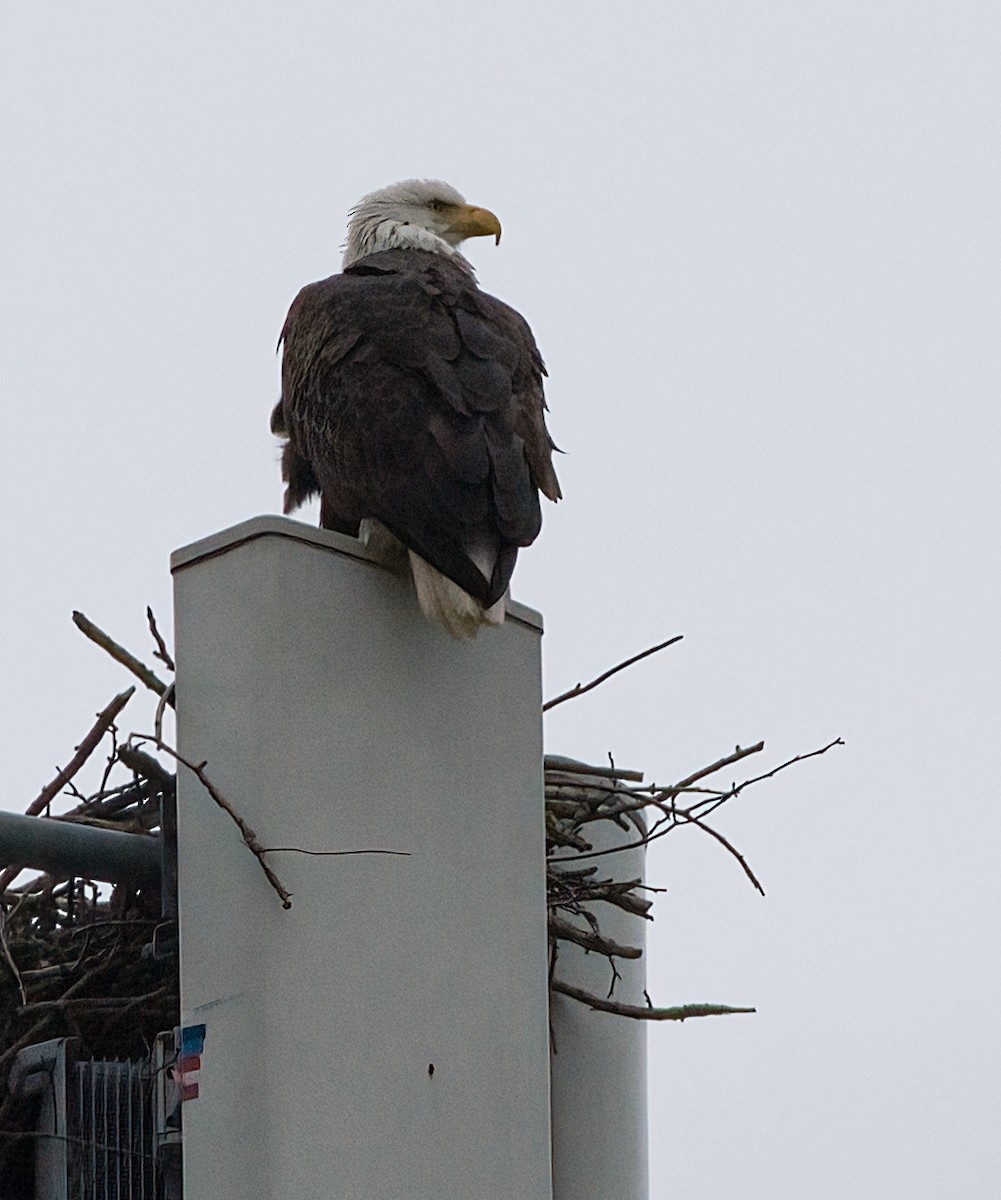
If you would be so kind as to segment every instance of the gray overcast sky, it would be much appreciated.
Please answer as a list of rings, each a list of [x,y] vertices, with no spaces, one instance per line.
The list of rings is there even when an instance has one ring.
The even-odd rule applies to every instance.
[[[664,782],[763,736],[763,769],[841,735],[847,745],[744,794],[719,821],[764,882],[763,900],[718,845],[688,830],[650,854],[650,881],[666,886],[650,945],[651,992],[660,1004],[708,1000],[758,1006],[758,1015],[650,1029],[653,1200],[996,1197],[1000,1192],[998,980],[999,811],[991,749],[998,722],[999,93],[1001,12],[995,3],[706,0],[644,4],[51,4],[6,0],[1,15],[0,359],[8,415],[0,486],[5,520],[0,748],[4,806],[24,809],[123,679],[69,624],[78,607],[130,645],[145,649],[145,603],[169,625],[169,551],[281,503],[276,451],[266,425],[278,388],[276,337],[296,289],[337,269],[347,209],[366,191],[403,177],[443,177],[503,219],[504,242],[470,247],[482,284],[527,315],[546,357],[564,500],[517,568],[515,596],[544,611],[546,691],[550,695],[675,632],[686,640],[547,718],[550,750],[635,767]]]

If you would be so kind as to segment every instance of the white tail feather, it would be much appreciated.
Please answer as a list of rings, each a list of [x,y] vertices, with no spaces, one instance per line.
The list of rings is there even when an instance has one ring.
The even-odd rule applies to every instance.
[[[419,605],[424,615],[458,639],[468,640],[476,636],[481,628],[501,626],[505,620],[506,594],[493,605],[487,608],[414,552],[406,550],[396,537],[376,519],[366,519],[361,522],[359,538],[375,556],[393,570],[401,570],[407,554],[415,586]],[[492,571],[496,553],[488,549],[472,548],[470,557],[485,575]]]
[[[461,640],[471,639],[484,627],[504,624],[506,596],[487,608],[411,550],[409,558],[420,607],[426,617],[440,625],[453,636]]]

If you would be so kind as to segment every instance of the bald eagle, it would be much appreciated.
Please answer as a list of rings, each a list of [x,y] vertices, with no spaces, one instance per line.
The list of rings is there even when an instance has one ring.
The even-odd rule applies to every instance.
[[[272,431],[286,439],[282,454],[286,514],[316,494],[320,497],[320,526],[364,538],[409,560],[421,610],[457,638],[472,638],[482,626],[500,624],[518,549],[533,543],[541,528],[540,490],[553,502],[562,497],[552,463],[553,444],[545,425],[544,365],[527,322],[511,308],[478,288],[472,266],[457,249],[465,238],[492,234],[499,243],[502,227],[493,212],[467,204],[457,190],[440,181],[410,180],[373,192],[361,200],[350,216],[342,273],[304,287],[293,302],[282,331],[282,395],[272,415]]]

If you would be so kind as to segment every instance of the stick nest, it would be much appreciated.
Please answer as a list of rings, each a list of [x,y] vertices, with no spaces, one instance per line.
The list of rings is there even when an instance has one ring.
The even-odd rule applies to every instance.
[[[161,912],[161,895],[121,885],[112,888],[85,879],[35,875],[25,881],[21,867],[0,870],[0,1131],[10,1126],[6,1077],[16,1053],[27,1045],[64,1035],[80,1039],[80,1054],[97,1058],[144,1057],[158,1034],[179,1024],[178,975],[173,879],[166,880],[167,912]],[[548,904],[553,990],[598,1009],[640,1019],[671,1020],[754,1010],[715,1005],[684,1005],[669,1009],[619,1004],[613,997],[617,960],[640,957],[639,947],[616,943],[603,935],[595,906],[612,905],[639,919],[650,920],[653,891],[640,878],[618,879],[605,865],[609,851],[595,850],[589,834],[595,822],[612,822],[618,830],[619,849],[647,845],[684,825],[696,826],[733,856],[753,886],[763,894],[762,886],[739,851],[706,820],[715,810],[750,786],[805,758],[826,753],[836,742],[792,759],[763,774],[721,787],[710,784],[713,776],[763,749],[763,743],[739,748],[668,786],[645,784],[640,773],[547,756],[545,768]],[[190,768],[214,800],[237,825],[248,849],[255,854],[284,908],[292,903],[267,857],[277,851],[263,848],[232,802],[220,794],[200,764],[189,763],[162,740],[163,711],[173,703],[173,688],[80,613],[75,613],[76,626],[159,697],[154,732],[119,743],[115,720],[135,690],[131,688],[109,702],[68,763],[26,809],[29,815],[51,815],[52,802],[69,798],[72,807],[56,818],[172,840],[177,777],[141,746],[149,744]],[[559,943],[568,941],[606,957],[612,967],[612,987],[607,997],[592,996],[559,979]],[[106,751],[101,783],[87,796],[73,783],[78,772],[102,743]],[[590,690],[625,666],[677,641],[673,638],[547,703],[546,709]],[[155,656],[173,670],[171,657],[148,611]]]

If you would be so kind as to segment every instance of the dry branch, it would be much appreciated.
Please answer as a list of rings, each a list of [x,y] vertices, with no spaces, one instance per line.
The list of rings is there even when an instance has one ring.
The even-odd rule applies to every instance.
[[[149,628],[157,647],[154,656],[162,661],[172,673],[176,670],[174,661],[158,629],[155,617],[151,607],[147,606],[146,612]]]
[[[617,673],[642,660],[682,640],[683,635],[677,635],[671,639],[649,648],[609,669],[585,685],[579,684],[542,705],[542,711],[545,712],[562,703],[585,693],[595,688]]]
[[[548,779],[565,772],[571,776],[588,775],[604,778],[642,783],[644,776],[643,772],[612,767],[594,766],[582,763],[576,760],[557,755],[545,755],[544,766]]]
[[[584,930],[551,913],[549,919],[549,930],[553,937],[573,942],[585,949],[609,957],[616,957],[628,959],[638,959],[643,956],[640,948],[618,944],[613,941],[598,934]]]
[[[751,746],[742,748],[738,745],[732,753],[724,756],[708,766],[700,769],[665,791],[676,795],[686,790],[699,780],[707,777],[717,772],[727,766],[732,765],[748,756],[762,751],[765,744],[763,740]]]
[[[767,772],[744,781],[733,790],[733,795],[736,795],[745,788],[753,784],[770,779],[786,768],[814,757],[822,756],[834,747],[845,745],[844,741],[839,737],[820,748],[803,754],[796,755]]]
[[[167,705],[175,708],[176,684],[171,682],[159,699],[154,718],[154,729],[155,735],[158,740],[162,739],[163,733],[163,721]]]
[[[132,770],[135,774],[157,783],[162,789],[174,789],[175,779],[153,756],[146,753],[135,746],[127,743],[121,747],[118,753],[118,758],[128,769]]]
[[[92,728],[77,748],[76,753],[70,761],[26,809],[26,815],[39,815],[81,768],[96,748],[115,719],[135,692],[134,685],[115,697],[98,716]]]
[[[17,987],[22,1006],[27,1005],[27,996],[21,972],[16,963],[11,951],[7,934],[8,915],[4,912],[0,912],[0,948],[2,948],[3,957],[11,972]]]
[[[95,723],[76,749],[76,753],[70,761],[27,807],[26,815],[38,816],[72,779],[87,761],[135,691],[133,686],[116,696],[97,717]],[[9,864],[0,873],[0,894],[7,890],[24,868],[17,864]]]
[[[254,831],[233,806],[219,791],[207,776],[204,769],[207,763],[196,764],[162,741],[150,735],[139,735],[133,734],[128,742],[133,745],[138,741],[150,741],[193,773],[218,806],[223,809],[238,827],[244,842],[257,859],[269,883],[279,896],[285,909],[291,908],[292,904],[291,895],[268,864],[265,857],[267,850],[260,844]]]
[[[149,668],[92,622],[82,612],[74,611],[71,618],[81,632],[136,676],[145,686],[158,695],[162,695],[167,691],[168,685],[157,677]]]
[[[161,988],[149,993],[133,997],[93,997],[69,998],[65,996],[52,1001],[39,1001],[23,1006],[23,1013],[38,1014],[55,1011],[83,1010],[97,1012],[108,1012],[122,1016],[126,1010],[144,1004],[152,1004],[168,997],[168,988]]]
[[[756,1008],[705,1004],[693,1004],[664,1008],[629,1005],[601,998],[557,979],[551,979],[550,984],[552,990],[583,1003],[596,1010],[637,1019],[659,1021],[683,1021],[690,1018],[734,1014],[752,1014],[756,1012]]]
[[[764,741],[749,747],[737,747],[734,752],[699,770],[678,783],[666,788],[658,788],[652,785],[644,789],[618,789],[616,794],[625,797],[628,802],[600,816],[633,812],[646,807],[656,807],[666,812],[665,820],[670,820],[666,829],[652,829],[633,841],[603,850],[589,849],[577,855],[549,859],[550,863],[575,862],[581,859],[604,856],[645,846],[674,827],[679,819],[684,822],[698,823],[688,810],[677,809],[674,802],[676,796],[686,791],[691,784],[764,748]],[[736,856],[747,872],[747,865],[725,840],[719,838]],[[723,795],[725,799],[737,794],[738,787]],[[752,875],[752,880],[760,891],[760,886]]]
[[[720,843],[740,864],[750,881],[759,893],[764,897],[765,891],[748,864],[746,860],[725,837],[698,817],[689,812],[678,810],[678,816],[685,822],[694,825],[710,835]]]
[[[645,889],[641,879],[623,881],[601,880],[553,870],[549,875],[549,905],[572,911],[579,905],[600,901],[614,905],[631,914],[651,921],[652,900],[638,894],[639,890],[657,891],[662,889]]]
[[[604,953],[613,969],[613,985],[618,976],[615,958],[639,957],[633,948],[618,946],[603,936],[599,921],[590,906],[597,901],[614,904],[636,916],[649,918],[650,900],[639,894],[640,881],[619,882],[595,877],[596,867],[577,867],[583,860],[611,856],[642,847],[688,823],[708,833],[736,859],[749,880],[762,896],[765,891],[745,858],[722,833],[705,823],[705,815],[755,782],[770,778],[789,765],[823,753],[842,742],[838,738],[821,749],[793,758],[766,773],[730,785],[725,791],[699,786],[699,782],[765,749],[763,741],[735,750],[692,772],[671,786],[642,785],[642,774],[594,767],[569,759],[547,755],[545,765],[548,891],[551,963],[554,968],[559,941],[572,941],[590,952]],[[551,977],[552,988],[594,1008],[632,1018],[654,1020],[683,1020],[689,1017],[755,1011],[718,1005],[688,1005],[669,1009],[641,1008],[598,997]],[[594,850],[581,833],[590,822],[610,820],[625,829],[631,821],[639,832],[635,838],[601,850]],[[565,919],[560,912],[586,920],[591,929],[585,930]],[[677,798],[695,792],[699,796],[686,808],[678,807]],[[646,808],[658,813],[658,819],[648,828],[642,818]],[[554,854],[554,850],[570,847],[576,854]]]

